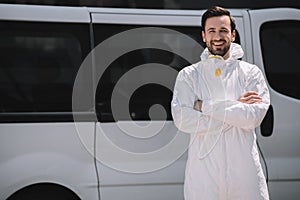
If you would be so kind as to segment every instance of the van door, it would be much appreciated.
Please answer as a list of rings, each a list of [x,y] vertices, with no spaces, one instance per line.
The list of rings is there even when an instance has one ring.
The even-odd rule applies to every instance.
[[[106,9],[92,9],[93,30],[95,44],[94,53],[96,73],[95,80],[97,87],[95,92],[96,110],[98,115],[96,156],[98,160],[101,194],[103,199],[128,199],[137,200],[142,198],[146,200],[161,199],[183,200],[183,185],[186,157],[185,153],[189,143],[189,134],[179,133],[172,120],[170,109],[173,88],[178,71],[184,67],[198,61],[203,50],[201,43],[200,17],[198,12],[192,11],[188,15],[179,12],[158,10]]]
[[[74,126],[73,115],[88,116],[91,108],[83,106],[78,110],[72,110],[72,92],[77,73],[80,68],[81,63],[91,50],[89,28],[90,21],[89,14],[85,8],[50,6],[20,5],[0,4],[0,51],[1,55],[0,64],[0,173],[0,199],[39,199],[85,199],[94,200],[98,199],[97,190],[97,180],[93,156],[89,154],[85,147],[93,145],[93,138],[95,123],[89,120],[79,120]],[[81,95],[89,94],[89,88],[84,88],[80,87]],[[92,73],[82,75],[82,80],[88,82]],[[80,139],[78,133],[79,129],[85,133]],[[84,146],[81,139],[87,141]]]
[[[266,133],[263,128],[258,135],[259,143],[262,149],[263,154],[266,159],[270,194],[271,200],[290,199],[288,200],[299,199],[300,193],[300,144],[300,125],[299,121],[300,117],[300,64],[298,60],[300,56],[300,49],[299,51],[300,42],[299,38],[300,32],[300,9],[279,8],[275,9],[255,10],[249,11],[252,29],[253,51],[254,60],[255,64],[261,67],[265,74],[270,90],[273,113],[269,115],[262,126],[267,127],[272,127],[273,120],[274,121],[272,134]],[[267,138],[262,135],[269,135]]]

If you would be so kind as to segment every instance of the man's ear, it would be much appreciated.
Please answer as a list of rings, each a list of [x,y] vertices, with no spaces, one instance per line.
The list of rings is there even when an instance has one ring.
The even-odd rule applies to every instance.
[[[200,32],[202,33],[202,39],[204,43],[206,43],[205,34],[205,32],[204,31]]]
[[[235,40],[236,34],[236,30],[233,30],[231,38],[231,42],[234,42]]]

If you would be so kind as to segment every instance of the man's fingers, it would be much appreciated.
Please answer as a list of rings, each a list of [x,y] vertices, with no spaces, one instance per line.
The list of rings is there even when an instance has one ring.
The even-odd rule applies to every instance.
[[[262,98],[258,95],[256,95],[252,94],[254,95],[245,96],[244,99],[245,100],[247,101],[250,100],[256,99],[261,100]]]
[[[244,94],[239,100],[240,102],[250,104],[258,103],[262,102],[262,98],[255,92],[248,92]]]
[[[200,100],[196,100],[198,101],[195,101],[194,105],[194,109],[198,110],[198,111],[202,112],[202,101]]]
[[[247,97],[253,95],[258,95],[258,93],[253,91],[250,91],[246,93],[243,95],[243,97]]]
[[[251,99],[245,102],[248,104],[251,104],[263,102],[262,101],[261,99]]]

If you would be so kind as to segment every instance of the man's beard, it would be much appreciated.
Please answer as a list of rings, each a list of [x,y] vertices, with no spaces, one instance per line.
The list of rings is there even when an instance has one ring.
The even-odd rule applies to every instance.
[[[226,41],[224,40],[219,40],[225,42],[225,44],[224,48],[220,49],[222,48],[218,48],[215,50],[212,48],[213,44],[212,46],[213,41],[210,42],[210,45],[207,45],[207,47],[209,51],[212,55],[218,55],[223,57],[228,51],[230,47],[230,43],[229,42],[227,46],[226,43]]]

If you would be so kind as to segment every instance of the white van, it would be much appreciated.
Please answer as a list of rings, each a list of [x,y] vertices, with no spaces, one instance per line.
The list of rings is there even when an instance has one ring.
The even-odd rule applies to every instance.
[[[182,137],[173,124],[170,112],[170,104],[176,72],[188,65],[199,60],[202,47],[200,20],[204,10],[162,10],[45,6],[0,4],[0,174],[0,199],[16,200],[31,199],[114,200],[119,199],[142,200],[183,200],[183,185],[186,156],[186,137]],[[238,9],[229,10],[236,19],[238,36],[237,41],[243,48],[245,52],[244,60],[259,66],[265,74],[270,89],[272,106],[261,127],[257,130],[258,142],[272,200],[299,200],[300,189],[300,68],[299,60],[300,10],[288,8],[254,10]],[[173,146],[176,136],[181,139]],[[151,157],[149,152],[161,154]]]

